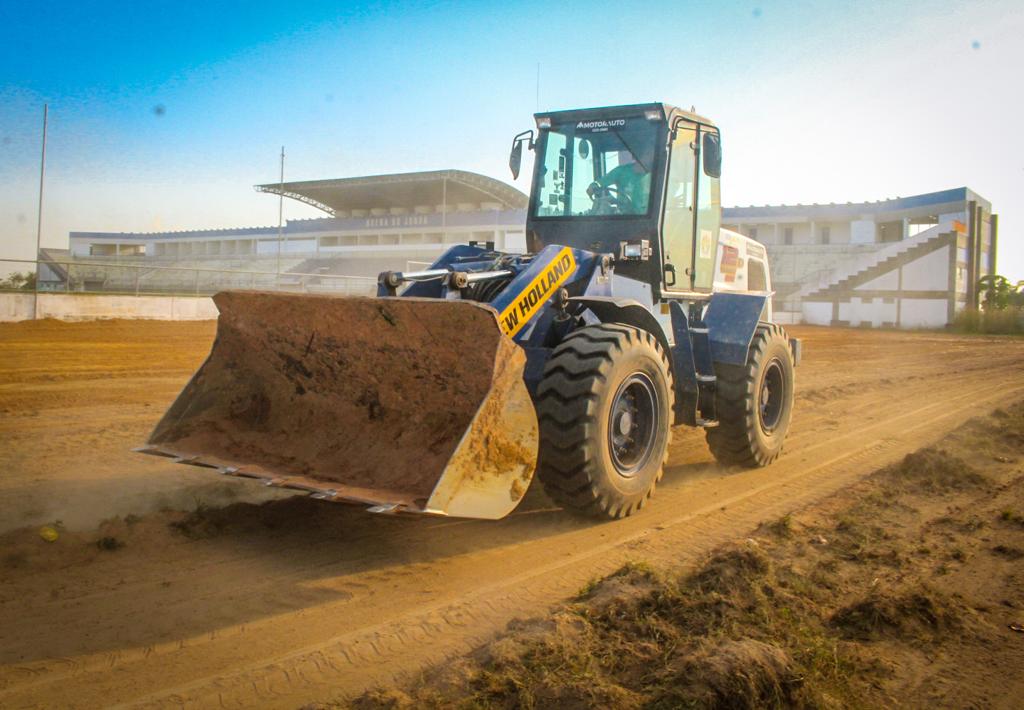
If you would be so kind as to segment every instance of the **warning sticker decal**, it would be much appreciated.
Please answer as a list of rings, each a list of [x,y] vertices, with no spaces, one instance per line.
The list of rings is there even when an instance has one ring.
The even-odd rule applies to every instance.
[[[700,232],[700,238],[699,255],[701,259],[708,259],[712,257],[711,253],[713,240],[712,237],[712,231],[703,229]]]

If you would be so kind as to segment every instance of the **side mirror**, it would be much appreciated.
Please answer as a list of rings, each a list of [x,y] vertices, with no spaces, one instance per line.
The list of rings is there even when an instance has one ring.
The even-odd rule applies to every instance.
[[[720,136],[716,133],[704,133],[702,144],[703,168],[706,175],[713,178],[719,178],[721,175],[722,152],[721,147]]]
[[[518,178],[521,169],[522,151],[522,140],[514,142],[510,153],[509,166],[514,180]]]
[[[528,149],[534,150],[534,135],[532,129],[516,135],[513,139],[512,147],[510,152],[509,165],[514,180],[518,178],[521,168],[523,141],[528,139]]]

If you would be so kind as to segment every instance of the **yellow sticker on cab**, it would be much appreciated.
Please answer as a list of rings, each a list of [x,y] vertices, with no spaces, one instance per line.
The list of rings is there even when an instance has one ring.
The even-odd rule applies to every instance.
[[[575,270],[577,266],[571,247],[564,247],[549,263],[499,315],[499,322],[502,332],[511,337],[518,333],[543,305],[556,289],[566,282]]]

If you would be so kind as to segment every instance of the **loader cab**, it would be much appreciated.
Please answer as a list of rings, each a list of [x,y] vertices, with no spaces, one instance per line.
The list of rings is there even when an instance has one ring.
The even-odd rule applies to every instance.
[[[654,292],[666,296],[710,292],[714,281],[715,258],[721,217],[719,186],[721,152],[718,131],[708,120],[665,104],[646,104],[537,114],[536,156],[527,222],[528,248],[533,253],[553,243],[616,256],[616,273],[649,283]],[[645,241],[651,246],[650,252],[639,258],[625,254],[626,245]],[[512,171],[517,172],[521,142],[513,142]]]

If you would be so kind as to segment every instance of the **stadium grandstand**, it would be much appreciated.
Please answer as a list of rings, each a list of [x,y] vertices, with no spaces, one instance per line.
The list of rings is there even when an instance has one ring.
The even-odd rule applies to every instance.
[[[374,293],[378,272],[425,268],[453,243],[482,242],[508,252],[525,252],[526,195],[504,182],[465,170],[434,171],[258,185],[256,191],[288,197],[320,209],[324,217],[289,221],[279,230],[277,226],[150,233],[71,232],[68,250],[41,251],[40,290],[209,294],[224,288],[270,288],[350,294]],[[861,203],[734,207],[723,210],[723,224],[766,245],[772,266],[776,316],[784,322],[901,327],[934,327],[949,324],[958,310],[978,303],[977,278],[995,272],[998,218],[988,201],[965,187],[922,195]]]
[[[256,191],[289,197],[324,211],[323,218],[289,220],[279,231],[278,226],[144,233],[70,232],[68,250],[43,250],[40,287],[45,290],[113,290],[209,293],[220,288],[245,287],[358,292],[372,292],[378,272],[389,269],[407,270],[429,264],[452,244],[471,242],[493,243],[496,249],[517,252],[525,250],[524,222],[527,196],[517,189],[493,178],[461,170],[436,171],[257,185]]]

